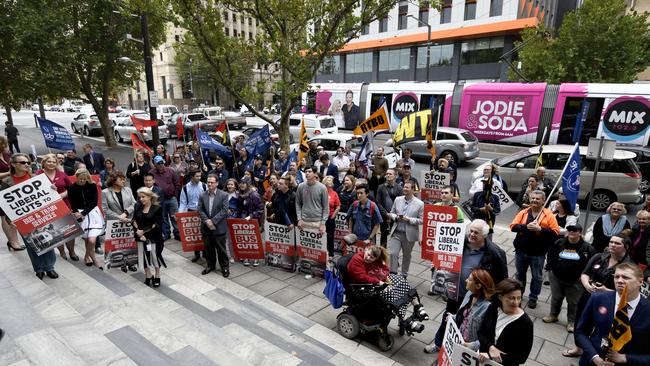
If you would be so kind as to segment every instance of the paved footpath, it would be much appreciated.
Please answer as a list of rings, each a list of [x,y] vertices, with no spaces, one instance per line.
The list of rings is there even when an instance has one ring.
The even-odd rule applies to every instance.
[[[428,264],[420,259],[419,248],[410,267],[409,281],[421,293],[426,309],[434,320],[425,322],[426,331],[413,337],[398,337],[396,328],[392,328],[396,340],[392,351],[383,353],[371,342],[364,340],[348,340],[336,333],[336,316],[341,311],[331,308],[322,294],[324,280],[305,279],[304,275],[263,266],[255,268],[231,264],[231,278],[225,279],[219,274],[200,275],[202,266],[189,262],[190,253],[181,253],[178,241],[168,241],[164,254],[169,268],[162,271],[162,286],[155,290],[143,284],[143,273],[125,274],[118,269],[102,271],[84,266],[82,262],[64,261],[57,256],[56,269],[61,278],[38,280],[34,275],[26,252],[8,252],[4,245],[0,248],[0,326],[7,332],[0,344],[0,365],[237,365],[433,365],[433,356],[422,352],[423,347],[431,341],[440,322],[444,304],[441,298],[426,296],[431,276]],[[561,357],[562,349],[573,345],[573,337],[566,332],[566,316],[556,324],[545,324],[540,320],[549,311],[550,289],[544,286],[536,310],[526,309],[534,322],[535,338],[533,349],[526,365],[577,365],[577,360]],[[514,273],[513,233],[500,229],[493,238],[508,254],[510,276]],[[82,253],[82,241],[77,239],[77,252]],[[0,243],[7,243],[0,232]]]

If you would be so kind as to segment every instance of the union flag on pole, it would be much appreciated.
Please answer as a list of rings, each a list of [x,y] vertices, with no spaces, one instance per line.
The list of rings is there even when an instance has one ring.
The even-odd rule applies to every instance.
[[[139,149],[143,149],[148,150],[149,154],[154,154],[153,153],[152,149],[145,144],[140,138],[140,137],[133,133],[132,132],[131,137],[132,147],[134,151],[141,150]]]
[[[609,334],[608,338],[610,346],[610,349],[617,352],[621,350],[625,344],[629,342],[632,338],[631,326],[627,308],[627,284],[622,292]]]
[[[131,116],[131,120],[134,126],[138,131],[143,132],[141,131],[145,129],[143,128],[149,127],[158,126],[157,125],[156,121],[150,120],[146,120],[138,118],[132,115]]]

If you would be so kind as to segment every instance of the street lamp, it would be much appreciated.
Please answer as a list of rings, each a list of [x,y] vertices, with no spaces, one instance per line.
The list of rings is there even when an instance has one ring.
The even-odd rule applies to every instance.
[[[427,41],[426,62],[426,82],[429,83],[430,79],[430,56],[431,34],[431,25],[422,21],[414,16],[409,14],[408,17],[415,19],[419,24],[426,26],[428,30],[427,35]]]

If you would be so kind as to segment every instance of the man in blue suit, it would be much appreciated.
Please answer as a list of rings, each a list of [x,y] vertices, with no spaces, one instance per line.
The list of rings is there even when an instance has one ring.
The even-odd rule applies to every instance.
[[[320,168],[320,174],[324,177],[328,176],[332,176],[333,178],[334,189],[336,190],[340,186],[339,175],[338,167],[334,164],[330,164],[330,159],[329,154],[325,153],[319,157],[322,164]]]
[[[643,281],[643,274],[637,265],[629,263],[623,263],[616,266],[614,278],[616,291],[596,293],[592,294],[586,305],[576,331],[576,342],[584,351],[580,360],[580,366],[593,365],[601,366],[628,365],[650,365],[650,301],[639,294]],[[630,341],[623,346],[619,352],[610,349],[607,353],[603,352],[602,345],[608,338],[616,310],[621,299],[621,294],[627,285],[627,313],[630,320],[632,336]]]

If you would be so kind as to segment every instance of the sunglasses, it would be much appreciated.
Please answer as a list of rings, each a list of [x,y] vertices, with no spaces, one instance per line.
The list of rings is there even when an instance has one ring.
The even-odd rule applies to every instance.
[[[570,232],[579,232],[580,230],[576,228],[567,228],[567,231]]]
[[[28,165],[31,163],[28,161],[19,161],[15,162],[17,164]]]
[[[611,211],[617,211],[618,212],[623,210],[619,208],[618,208],[611,208]]]

